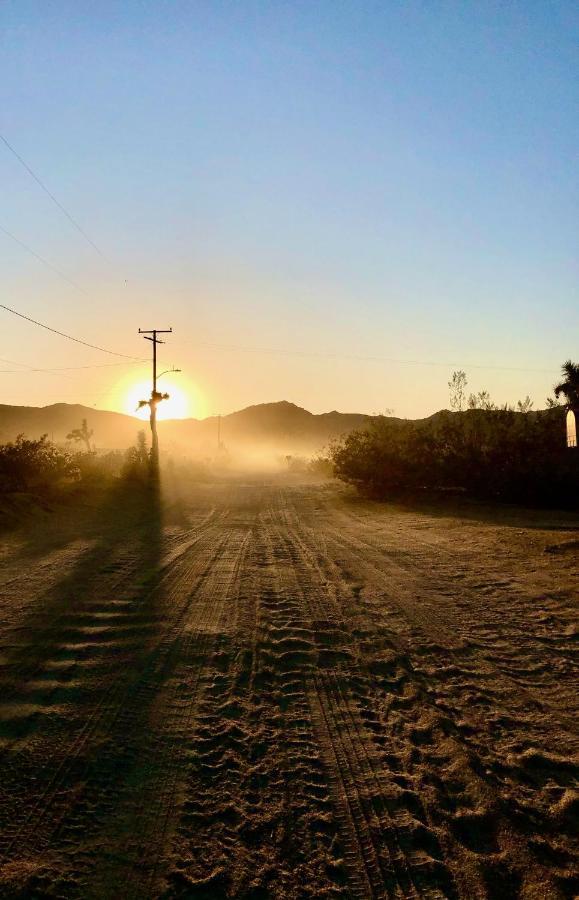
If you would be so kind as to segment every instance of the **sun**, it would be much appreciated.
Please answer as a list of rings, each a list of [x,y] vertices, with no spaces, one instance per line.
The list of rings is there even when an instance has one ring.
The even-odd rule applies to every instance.
[[[163,400],[157,405],[157,420],[188,418],[191,414],[190,409],[189,395],[174,381],[163,378],[158,385],[158,389],[169,394],[169,399]],[[138,409],[139,401],[149,399],[151,392],[151,381],[135,383],[127,389],[125,405],[126,412],[143,420],[149,420],[149,406]]]

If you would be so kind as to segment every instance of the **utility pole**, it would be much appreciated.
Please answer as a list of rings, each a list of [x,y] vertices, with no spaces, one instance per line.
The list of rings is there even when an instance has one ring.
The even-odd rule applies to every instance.
[[[149,401],[139,401],[139,407],[149,404],[150,410],[150,424],[152,437],[151,458],[152,465],[154,470],[158,470],[159,458],[159,447],[157,429],[157,407],[160,401],[169,397],[168,393],[162,394],[157,391],[157,344],[165,343],[156,336],[161,333],[172,333],[172,328],[164,330],[160,329],[144,330],[139,328],[139,334],[143,335],[144,339],[151,341],[153,345],[153,381],[151,395]]]

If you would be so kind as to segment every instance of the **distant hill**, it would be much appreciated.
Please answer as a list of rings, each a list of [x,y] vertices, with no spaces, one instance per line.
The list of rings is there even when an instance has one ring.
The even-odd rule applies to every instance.
[[[221,417],[221,440],[230,452],[250,453],[255,450],[285,454],[312,453],[320,450],[332,440],[370,421],[371,417],[363,414],[332,412],[316,415],[292,403],[283,401],[252,406]],[[89,428],[93,429],[96,446],[100,449],[125,448],[134,442],[138,431],[143,428],[148,431],[148,423],[127,415],[78,405],[59,403],[44,407],[23,407],[0,405],[0,442],[14,439],[19,433],[35,438],[45,433],[57,443],[64,443],[69,432],[79,426],[83,418],[87,419]],[[159,428],[161,441],[175,452],[212,455],[217,447],[218,417],[210,417],[202,420],[192,419],[160,421]]]
[[[349,414],[334,412],[316,415],[292,403],[282,402],[255,405],[221,418],[221,439],[227,448],[248,450],[255,447],[280,453],[311,453],[319,450],[332,440],[365,424],[371,417],[361,414]],[[161,434],[166,440],[196,445],[211,454],[217,443],[218,423],[217,416],[201,420],[177,420],[161,423]]]
[[[12,440],[18,434],[22,433],[31,438],[37,438],[44,434],[48,434],[49,438],[58,443],[65,443],[67,434],[73,429],[79,427],[83,418],[87,418],[90,428],[94,429],[96,446],[111,448],[126,447],[133,443],[137,432],[142,424],[133,417],[113,412],[91,408],[76,404],[57,403],[46,407],[31,407],[0,405],[0,441]]]

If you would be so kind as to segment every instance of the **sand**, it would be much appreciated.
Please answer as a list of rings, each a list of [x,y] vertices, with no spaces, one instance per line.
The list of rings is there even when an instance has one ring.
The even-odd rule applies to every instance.
[[[571,898],[579,892],[577,676],[578,518],[464,507],[405,508],[362,501],[334,486],[275,479],[238,479],[181,490],[167,486],[162,501],[132,502],[114,493],[93,511],[56,513],[39,527],[0,540],[0,897],[241,898]]]

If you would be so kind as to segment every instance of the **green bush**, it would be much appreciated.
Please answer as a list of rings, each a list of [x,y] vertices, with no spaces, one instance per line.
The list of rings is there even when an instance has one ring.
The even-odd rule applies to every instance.
[[[579,506],[579,453],[565,447],[565,412],[560,406],[540,412],[522,412],[509,409],[470,409],[464,412],[442,413],[423,423],[402,422],[379,418],[368,428],[350,434],[331,451],[336,476],[366,493],[382,498],[409,492],[455,489],[478,498],[541,505],[553,505],[575,508]]]

